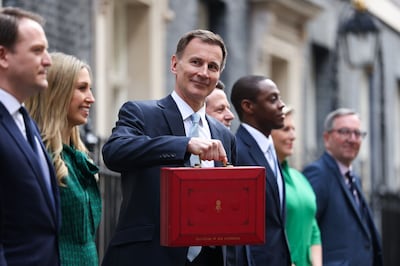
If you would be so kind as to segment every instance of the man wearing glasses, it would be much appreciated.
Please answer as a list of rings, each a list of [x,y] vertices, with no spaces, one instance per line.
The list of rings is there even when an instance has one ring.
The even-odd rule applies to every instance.
[[[323,265],[348,265],[379,266],[383,265],[382,256],[381,241],[373,221],[371,213],[362,191],[359,177],[353,172],[352,163],[358,154],[362,141],[366,134],[361,128],[361,122],[358,114],[350,109],[341,108],[329,113],[325,120],[323,138],[326,151],[318,160],[305,167],[303,173],[309,180],[315,192],[317,199],[317,220],[320,228],[323,251]]]

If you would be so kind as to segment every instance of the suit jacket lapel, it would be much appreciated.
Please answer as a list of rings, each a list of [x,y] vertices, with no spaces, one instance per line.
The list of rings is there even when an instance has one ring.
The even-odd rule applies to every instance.
[[[222,139],[221,132],[217,130],[217,129],[214,125],[212,120],[208,119],[208,117],[206,114],[206,118],[209,125],[211,136],[212,139]]]
[[[165,118],[165,122],[167,123],[170,130],[170,134],[172,135],[179,136],[186,136],[185,128],[184,125],[182,117],[178,108],[176,104],[171,95],[168,95],[168,96],[158,101],[158,105],[163,113],[163,114]],[[190,161],[188,156],[188,159],[184,162],[184,166],[189,167],[190,167]]]
[[[345,194],[346,200],[351,207],[352,210],[358,221],[361,225],[365,233],[369,236],[370,236],[369,231],[367,227],[367,224],[365,223],[361,214],[361,210],[359,208],[356,204],[346,183],[345,182],[344,178],[341,173],[337,164],[333,157],[327,153],[325,153],[326,158],[329,166],[333,172],[335,177],[340,185],[340,187],[344,194]],[[358,195],[360,200],[360,204],[366,204],[366,203],[360,192],[360,191],[357,185]]]
[[[181,136],[185,136],[186,135],[184,126],[183,121],[178,108],[176,104],[171,95],[168,95],[168,96],[158,101],[158,104],[164,114],[165,117],[169,127],[171,131],[171,135]]]
[[[223,138],[222,134],[217,128],[214,124],[212,120],[208,119],[207,114],[206,117],[209,127],[212,140],[213,139],[217,139],[222,140]],[[215,167],[222,167],[224,166],[222,162],[220,161],[214,161],[214,162]],[[228,154],[228,150],[226,150],[227,149],[224,145],[224,147],[226,151]],[[229,158],[228,159],[229,161]]]
[[[44,180],[38,156],[32,149],[30,145],[26,140],[12,117],[0,101],[0,122],[4,124],[4,127],[8,132],[11,138],[14,139],[16,146],[19,148],[26,158],[26,160],[31,167],[34,173],[40,188],[42,192],[45,197],[54,218],[55,211],[52,206],[50,196]],[[36,137],[40,137],[38,132],[35,132]],[[44,148],[41,142],[40,142],[43,148]]]
[[[248,146],[247,153],[248,151],[248,156],[252,158],[254,165],[264,166],[266,169],[266,179],[267,183],[272,189],[274,199],[278,209],[280,210],[281,208],[280,206],[279,191],[276,179],[274,174],[265,157],[265,156],[254,139],[243,126],[240,126],[237,132],[237,136]],[[280,218],[283,218],[282,215],[279,215]],[[247,152],[245,151],[238,151],[241,152]]]
[[[356,207],[360,209],[358,213],[360,221],[362,221],[363,227],[367,234],[369,234],[371,238],[371,240],[373,236],[369,233],[373,234],[375,230],[375,227],[373,222],[372,221],[372,216],[369,210],[367,201],[365,199],[362,193],[362,190],[360,185],[358,181],[359,177],[357,175],[356,179],[357,181],[355,184],[356,189],[359,197],[360,203],[360,207],[356,206]],[[370,230],[367,229],[369,228]]]
[[[12,117],[5,108],[3,104],[0,103],[0,106],[2,114],[1,118],[1,122],[4,123],[4,127],[8,132],[10,136],[15,142],[17,147],[19,148],[26,158],[28,162],[37,176],[41,176],[41,171],[39,163],[36,155],[33,151],[31,146],[26,140]]]
[[[52,161],[48,154],[46,149],[42,141],[39,141],[40,145],[40,147],[45,157],[48,169],[49,169],[50,180],[51,184],[51,190],[50,192],[53,193],[52,198],[53,198],[54,204],[52,204],[48,189],[45,183],[44,178],[38,178],[42,181],[41,184],[42,190],[46,190],[43,192],[47,195],[46,199],[50,209],[51,208],[52,209],[55,220],[57,220],[59,216],[58,210],[59,211],[58,205],[59,207],[59,199],[58,195],[59,195],[57,180]],[[41,138],[40,133],[35,129],[35,133],[36,137],[40,140]]]

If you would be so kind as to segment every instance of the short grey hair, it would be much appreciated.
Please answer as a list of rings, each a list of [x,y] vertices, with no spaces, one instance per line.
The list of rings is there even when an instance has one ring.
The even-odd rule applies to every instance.
[[[327,132],[332,130],[333,128],[333,124],[336,119],[336,118],[349,115],[355,115],[359,117],[359,115],[355,110],[347,108],[339,108],[329,113],[326,118],[324,124],[324,131]]]

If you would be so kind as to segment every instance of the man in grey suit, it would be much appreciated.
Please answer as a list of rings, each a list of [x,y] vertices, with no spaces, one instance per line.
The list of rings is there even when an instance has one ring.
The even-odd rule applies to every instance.
[[[291,264],[289,248],[285,231],[285,190],[283,176],[276,155],[272,139],[270,135],[272,129],[277,129],[283,127],[284,123],[283,107],[285,106],[280,97],[280,93],[275,83],[271,80],[263,76],[254,75],[250,75],[239,78],[233,86],[231,94],[231,100],[239,117],[241,124],[236,133],[238,156],[237,165],[248,166],[265,166],[266,170],[266,208],[265,212],[266,222],[266,243],[262,245],[257,245],[251,246],[251,253],[254,259],[255,265],[270,266],[287,266]]]
[[[103,148],[104,161],[110,169],[121,173],[123,201],[116,231],[110,243],[103,262],[104,266],[138,265],[149,266],[167,266],[202,265],[207,266],[244,265],[248,263],[244,247],[203,247],[199,248],[179,247],[165,247],[160,245],[160,167],[165,166],[190,166],[191,154],[200,156],[202,167],[221,166],[228,161],[234,164],[236,160],[236,149],[234,136],[220,123],[205,114],[205,99],[215,87],[225,64],[227,52],[223,41],[220,36],[206,30],[194,30],[184,35],[178,43],[176,52],[171,59],[171,70],[176,79],[174,91],[164,99],[151,101],[131,101],[124,104],[119,112],[119,119],[110,137]],[[199,137],[188,137],[193,125],[191,118],[196,114],[200,115],[199,130]]]
[[[46,70],[51,64],[51,60],[47,50],[48,44],[43,28],[43,19],[36,14],[17,8],[0,8],[0,265],[41,265],[52,266],[59,265],[58,236],[60,224],[60,217],[58,191],[53,167],[47,154],[36,126],[22,105],[25,100],[36,93],[47,88]]]
[[[367,134],[361,130],[361,122],[358,114],[351,109],[341,108],[331,112],[325,119],[323,138],[326,150],[318,160],[305,167],[303,173],[309,180],[315,192],[317,200],[317,220],[320,228],[323,252],[323,265],[376,266],[383,266],[382,257],[381,241],[373,221],[371,213],[362,191],[359,178],[354,172],[352,163],[358,154],[363,138]]]

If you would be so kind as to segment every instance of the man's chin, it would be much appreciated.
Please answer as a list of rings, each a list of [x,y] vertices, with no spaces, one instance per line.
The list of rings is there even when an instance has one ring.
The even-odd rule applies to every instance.
[[[280,129],[284,127],[284,123],[279,124],[281,123],[278,123],[278,125],[277,123],[273,129]]]

